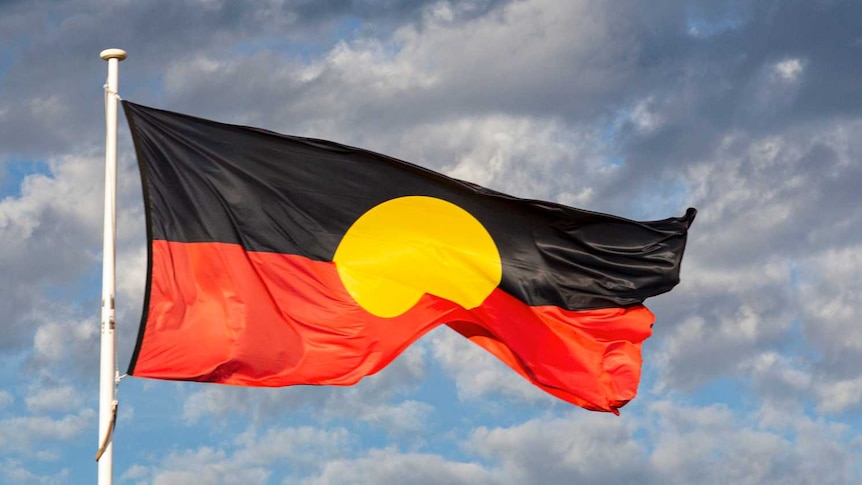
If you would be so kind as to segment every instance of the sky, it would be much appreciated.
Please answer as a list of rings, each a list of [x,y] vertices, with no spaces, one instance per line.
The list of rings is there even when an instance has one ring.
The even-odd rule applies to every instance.
[[[381,372],[352,387],[258,389],[125,378],[120,382],[114,481],[124,485],[341,484],[862,484],[862,191],[862,2],[834,0],[777,1],[335,0],[188,1],[0,0],[0,484],[95,484],[96,470],[100,284],[105,135],[102,48],[123,48],[130,56],[120,64],[120,96],[136,103],[299,136],[323,138],[383,153],[516,196],[542,199],[644,221],[682,215],[690,205],[700,210],[690,234],[679,287],[645,303],[657,315],[653,335],[644,345],[643,377],[637,397],[617,416],[580,409],[544,394],[479,348],[444,327],[429,333]],[[137,335],[146,269],[145,232],[140,182],[127,125],[121,113],[119,135],[117,332],[119,369],[125,371]]]

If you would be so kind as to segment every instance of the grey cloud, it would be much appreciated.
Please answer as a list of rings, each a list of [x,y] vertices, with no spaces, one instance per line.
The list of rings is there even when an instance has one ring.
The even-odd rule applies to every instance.
[[[331,51],[328,58],[308,64],[297,60],[286,63],[274,52],[262,52],[233,61],[205,49],[193,63],[171,62],[165,71],[167,105],[197,109],[211,115],[230,112],[239,99],[246,112],[235,112],[227,119],[323,135],[347,132],[347,142],[371,140],[376,148],[471,177],[486,177],[488,184],[527,196],[571,198],[606,211],[658,217],[691,203],[701,209],[687,256],[689,280],[715,277],[720,266],[731,279],[758,279],[757,271],[743,272],[743,268],[787,267],[786,277],[758,287],[743,282],[705,289],[690,303],[693,293],[680,288],[656,303],[663,310],[658,336],[676,333],[686,319],[697,314],[706,322],[698,340],[667,354],[668,383],[688,388],[713,376],[727,374],[761,351],[779,345],[797,307],[786,290],[794,260],[809,252],[813,242],[826,247],[858,239],[855,187],[860,176],[856,164],[858,125],[841,119],[823,123],[809,117],[799,104],[808,95],[813,72],[822,68],[817,53],[844,42],[849,34],[844,27],[829,32],[805,52],[791,49],[795,41],[786,25],[796,25],[811,12],[804,5],[775,11],[748,9],[730,26],[713,35],[695,36],[688,30],[686,9],[667,1],[654,12],[591,9],[578,5],[547,5],[551,10],[531,16],[524,4],[507,5],[494,16],[463,19],[463,24],[439,18],[401,29],[398,45],[370,37]],[[495,178],[470,167],[487,166],[496,154],[476,149],[475,162],[465,155],[465,131],[474,142],[484,134],[477,129],[494,109],[526,117],[557,116],[563,121],[538,145],[580,128],[579,119],[617,126],[609,142],[620,148],[604,148],[594,135],[584,143],[593,147],[568,158],[562,150],[544,152],[537,145],[509,154],[504,177]],[[760,315],[759,331],[751,338],[733,333],[745,307]],[[516,44],[491,42],[503,33],[517,40],[518,47],[550,57],[501,55]],[[624,159],[622,170],[612,170],[601,161],[603,148]],[[587,174],[568,175],[585,155],[597,160]],[[640,200],[658,199],[658,207],[632,208],[633,193]],[[706,21],[720,22],[723,13],[701,5]],[[520,117],[498,127],[504,133],[516,132]],[[568,27],[589,21],[588,38]],[[442,119],[454,129],[436,134],[433,126]],[[563,30],[554,30],[558,16],[574,21]],[[582,53],[599,51],[605,65]],[[532,123],[521,138],[531,136],[541,124]],[[779,70],[780,63],[799,59],[785,72]],[[550,178],[560,185],[546,186],[536,181]],[[782,90],[791,90],[789,97],[769,97]],[[502,145],[492,137],[482,146]],[[521,34],[513,36],[506,19]],[[567,55],[550,62],[556,51]],[[524,166],[524,177],[511,175]],[[819,8],[853,8],[844,4]]]
[[[428,5],[443,4],[437,0],[352,0],[348,1],[328,0],[320,1],[306,0],[299,3],[296,7],[297,14],[302,18],[314,23],[322,19],[347,18],[353,17],[372,23],[371,29],[377,30],[382,26],[390,27],[404,24],[410,21],[421,21],[422,12]],[[453,5],[457,19],[462,21],[485,15],[489,12],[513,0],[468,0],[458,2]]]
[[[121,90],[129,93],[158,91],[162,73],[171,60],[183,62],[200,55],[223,56],[269,48],[276,52],[298,51],[325,52],[334,42],[334,34],[345,15],[355,15],[360,22],[372,25],[377,21],[389,24],[406,21],[422,10],[425,2],[390,2],[385,5],[370,2],[340,3],[342,8],[323,10],[317,2],[286,4],[282,2],[257,2],[247,5],[234,2],[158,2],[111,4],[81,0],[76,2],[30,2],[26,4],[5,3],[1,34],[14,39],[0,54],[2,81],[0,95],[5,101],[0,119],[0,143],[6,152],[28,157],[44,158],[72,146],[87,150],[98,146],[102,123],[99,102],[106,64],[97,58],[99,51],[108,47],[122,47],[130,53],[130,62],[122,63]],[[499,2],[474,1],[464,12],[478,15],[493,9]]]
[[[644,484],[730,483],[753,484],[842,484],[852,480],[858,452],[850,444],[851,437],[843,427],[834,423],[813,421],[795,411],[766,408],[751,415],[737,414],[722,406],[687,407],[667,402],[657,402],[644,414],[631,419],[573,413],[562,416],[536,419],[506,427],[477,429],[459,444],[462,451],[455,460],[437,454],[406,452],[391,448],[339,455],[318,463],[316,471],[301,482],[310,485],[330,485],[360,483],[417,483],[421,484],[478,483],[503,485],[526,483],[563,484],[573,483]],[[654,446],[644,447],[637,437],[640,433],[649,435]]]
[[[80,295],[74,286],[86,277],[86,271],[96,260],[93,248],[97,243],[100,234],[99,223],[101,210],[96,196],[99,185],[94,159],[86,157],[69,157],[52,163],[52,173],[48,175],[31,175],[23,180],[20,196],[8,197],[0,201],[0,260],[4,275],[13,275],[0,280],[3,297],[0,301],[0,327],[4,332],[0,348],[16,349],[35,331],[36,324],[55,321],[53,314],[69,315],[69,308],[49,297],[50,293],[70,293],[75,299]]]
[[[285,428],[274,427],[262,434],[249,429],[223,448],[202,447],[194,450],[175,450],[151,464],[137,464],[130,467],[123,473],[122,478],[130,480],[150,479],[150,483],[162,485],[179,485],[193,482],[209,485],[258,484],[270,483],[272,472],[268,467],[288,463],[292,473],[296,474],[315,469],[319,461],[342,456],[349,445],[350,437],[344,429],[325,430],[307,427]],[[151,457],[148,461],[156,461]]]
[[[656,331],[664,335],[665,353],[661,362],[668,382],[688,388],[698,382],[706,382],[710,375],[738,374],[740,367],[764,350],[781,348],[797,337],[791,328],[800,320],[806,342],[820,350],[820,357],[799,357],[808,363],[819,380],[833,382],[856,378],[860,362],[859,339],[847,310],[854,307],[857,278],[851,268],[856,266],[854,254],[861,238],[857,222],[861,216],[857,185],[862,178],[855,160],[859,157],[858,121],[825,123],[789,130],[781,135],[756,139],[740,134],[729,135],[713,159],[688,167],[693,203],[702,210],[692,234],[685,273],[688,289],[667,296],[668,305],[660,307],[670,316],[684,317],[684,308],[690,319],[678,326],[674,318]],[[745,320],[740,308],[756,312],[757,332],[747,334],[736,327]],[[703,325],[693,332],[693,314],[703,320]]]
[[[648,5],[599,2],[421,2],[347,2],[237,3],[164,1],[105,6],[103,1],[0,3],[0,162],[24,157],[53,162],[51,175],[33,177],[34,190],[0,202],[0,322],[3,351],[31,353],[27,364],[36,374],[94,364],[95,335],[80,316],[99,303],[77,289],[91,283],[99,249],[101,161],[103,122],[101,101],[105,67],[97,51],[114,46],[128,49],[131,58],[121,65],[121,93],[133,101],[291,133],[329,138],[381,151],[522,196],[546,198],[632,217],[667,217],[693,204],[702,211],[693,228],[680,287],[647,303],[659,318],[646,360],[669,395],[683,395],[723,375],[753,388],[752,400],[798,406],[814,402],[814,413],[843,417],[858,410],[862,399],[856,318],[860,289],[854,256],[860,244],[861,67],[858,2],[652,2]],[[380,477],[407,469],[416,483],[507,483],[500,468],[531,478],[598,477],[601,472],[559,450],[542,448],[538,436],[570,430],[556,441],[588,448],[598,463],[608,450],[595,443],[603,429],[634,458],[607,473],[623,482],[636,473],[647,483],[685,483],[681,478],[746,483],[733,469],[766,483],[843,483],[858,475],[847,439],[824,419],[780,428],[717,408],[677,412],[659,405],[651,410],[664,430],[646,430],[632,422],[553,422],[486,430],[472,441],[473,452],[496,465],[447,460],[432,454],[382,451],[333,462],[309,483],[346,483],[352,466],[361,477],[376,477],[372,457],[392,460]],[[185,393],[184,417],[189,423],[248,411],[256,423],[292,410],[314,408],[320,421],[348,416],[348,401],[359,401],[357,418],[392,431],[384,415],[426,418],[434,412],[411,398],[412,384],[424,378],[424,357],[404,361],[354,390],[244,390],[215,388]],[[121,258],[134,264],[122,283],[124,321],[135,325],[142,283],[140,201],[127,132],[121,127],[122,153]],[[452,370],[472,359],[443,338],[426,347],[460,386],[474,386],[475,396],[504,395],[535,403],[529,389],[507,386],[493,360],[483,361],[474,374]],[[159,475],[148,467],[140,477],[167,482],[191,477],[178,466]],[[523,450],[562,458],[556,466],[536,459],[541,468],[518,457]],[[34,409],[51,409],[51,393],[32,391]],[[222,454],[189,453],[189,463],[214,463]],[[248,482],[267,480],[268,467],[254,465]],[[121,333],[122,353],[129,353],[135,335]],[[60,346],[71,334],[80,346],[73,352]],[[341,43],[338,29],[357,29]],[[87,381],[78,374],[58,387]]]
[[[541,402],[550,407],[560,402],[530,383],[489,353],[473,344],[448,328],[439,328],[427,336],[425,341],[430,347],[435,360],[455,381],[458,397],[462,401],[492,398],[491,403],[487,405],[488,410],[503,412],[510,400],[525,402]]]
[[[11,484],[37,484],[54,485],[68,482],[70,474],[69,469],[65,468],[56,473],[50,474],[35,473],[26,468],[20,461],[12,459],[8,459],[0,463],[0,472]]]
[[[8,418],[0,420],[0,449],[15,455],[33,453],[37,451],[45,452],[54,451],[62,443],[79,437],[96,415],[91,409],[83,409],[74,414],[66,414],[57,419],[45,416],[29,416]]]
[[[592,416],[588,419],[571,416],[564,418],[536,420],[507,428],[486,429],[480,428],[474,431],[467,445],[468,449],[474,450],[484,456],[498,460],[505,478],[498,483],[541,483],[554,484],[577,483],[649,483],[649,479],[644,474],[646,450],[633,439],[631,426],[624,421],[611,416]]]
[[[659,31],[663,37],[647,36],[640,38],[639,79],[628,95],[629,102],[651,95],[658,115],[664,120],[663,125],[648,133],[638,133],[631,124],[622,124],[615,136],[627,164],[626,177],[619,180],[623,193],[650,185],[652,173],[678,170],[720,149],[721,139],[733,133],[744,133],[753,137],[764,137],[790,130],[804,132],[833,117],[837,120],[858,118],[861,86],[850,80],[859,78],[859,64],[847,61],[859,56],[858,32],[848,19],[860,15],[859,6],[851,2],[799,2],[780,6],[763,3],[752,6],[723,2],[745,12],[734,26],[716,35],[700,38],[687,33],[684,10],[675,8],[662,12],[662,19],[669,23],[676,19],[677,27],[666,24]],[[773,70],[783,61],[798,61],[802,69],[795,82],[781,79]]]
[[[414,453],[400,453],[394,450],[372,450],[364,457],[351,460],[333,460],[324,465],[320,474],[302,481],[303,485],[330,485],[372,483],[389,483],[425,485],[444,484],[489,484],[496,483],[482,467],[475,463],[448,461],[437,455]]]

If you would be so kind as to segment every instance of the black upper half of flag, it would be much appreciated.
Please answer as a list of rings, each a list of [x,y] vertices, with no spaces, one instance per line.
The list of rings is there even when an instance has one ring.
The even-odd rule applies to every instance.
[[[300,255],[317,261],[331,261],[344,234],[361,215],[384,201],[406,196],[429,196],[458,205],[480,221],[496,243],[504,267],[500,288],[531,305],[553,305],[573,311],[636,305],[648,297],[667,292],[677,284],[689,226],[697,213],[691,208],[682,216],[658,221],[638,222],[548,202],[517,198],[456,179],[384,155],[327,141],[283,135],[260,129],[226,124],[122,101],[135,144],[143,182],[149,240],[234,243],[246,250]]]

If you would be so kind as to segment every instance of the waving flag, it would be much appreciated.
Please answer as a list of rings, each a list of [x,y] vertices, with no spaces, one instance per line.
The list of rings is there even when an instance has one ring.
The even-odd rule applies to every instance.
[[[144,313],[129,371],[131,376],[255,386],[282,386],[298,384],[349,385],[380,370],[423,334],[443,323],[490,352],[531,382],[557,397],[588,409],[614,412],[636,395],[641,365],[640,345],[650,334],[654,316],[641,304],[646,298],[668,291],[677,284],[687,233],[696,211],[690,208],[683,217],[650,222],[638,222],[547,202],[520,199],[473,185],[383,155],[326,141],[282,135],[258,129],[229,125],[124,102],[143,179],[149,246],[149,265]]]

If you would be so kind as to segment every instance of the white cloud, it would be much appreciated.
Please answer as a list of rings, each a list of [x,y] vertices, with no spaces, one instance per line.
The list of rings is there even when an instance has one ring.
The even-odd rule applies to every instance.
[[[492,355],[455,332],[447,328],[441,328],[429,334],[426,338],[432,349],[434,358],[455,381],[459,398],[463,400],[474,400],[496,396],[502,396],[528,402],[556,403],[557,400],[527,381]],[[492,401],[488,406],[492,408],[504,405]]]
[[[846,410],[853,407],[857,407],[862,401],[862,374],[854,378],[848,379],[843,379],[830,382],[819,382],[815,387],[816,396],[818,399],[818,410],[823,413],[833,413]]]
[[[630,111],[629,117],[639,132],[644,133],[652,132],[660,128],[664,122],[662,115],[658,113],[654,106],[655,100],[651,97],[646,99],[638,101]]]
[[[2,410],[9,406],[13,403],[15,399],[13,395],[8,392],[4,390],[0,390],[0,410]]]
[[[661,349],[652,362],[661,372],[661,378],[658,382],[655,390],[660,392],[676,388],[690,390],[717,376],[726,375],[738,375],[745,369],[744,365],[752,355],[756,354],[759,348],[782,338],[782,333],[788,331],[793,320],[791,316],[777,317],[773,305],[769,304],[758,308],[742,302],[735,310],[721,308],[714,312],[709,312],[708,317],[698,315],[690,317],[661,334]]]
[[[791,446],[776,433],[759,431],[739,422],[740,417],[724,406],[717,405],[700,408],[686,408],[666,402],[653,404],[651,410],[659,414],[659,435],[656,442],[656,449],[649,460],[656,468],[658,476],[664,476],[672,483],[690,483],[691,479],[708,483],[745,483],[756,484],[777,482],[771,475],[777,473],[782,476],[781,466],[784,459],[784,449]]]
[[[205,447],[196,450],[180,452],[167,457],[159,470],[151,472],[151,478],[150,483],[154,485],[183,485],[191,483],[203,485],[247,485],[264,484],[269,480],[270,472],[263,466],[251,466],[245,463],[231,461],[225,452]],[[133,475],[138,476],[142,474],[139,468],[134,468]]]
[[[862,304],[862,243],[838,249],[827,250],[815,255],[800,263],[800,299],[805,312],[804,327],[807,337],[825,353],[830,354],[852,351],[862,356],[862,326],[859,325],[858,310]]]
[[[320,451],[330,462],[303,462],[321,470],[309,483],[346,483],[377,478],[422,483],[513,483],[515,477],[571,484],[571,477],[599,476],[599,465],[615,465],[607,474],[622,480],[634,469],[640,483],[852,483],[860,476],[857,442],[846,438],[856,430],[798,412],[804,408],[852,422],[861,402],[862,332],[854,316],[862,301],[859,190],[860,127],[852,85],[853,64],[846,61],[857,36],[838,27],[850,4],[816,5],[814,17],[804,1],[752,13],[751,22],[685,22],[690,6],[672,2],[641,7],[602,2],[514,1],[483,15],[464,13],[492,2],[434,2],[395,26],[373,14],[298,25],[299,11],[335,9],[334,4],[272,2],[246,11],[208,0],[172,17],[141,3],[126,22],[113,22],[121,9],[93,9],[94,3],[67,2],[48,11],[24,2],[5,2],[0,18],[2,97],[13,101],[0,108],[2,159],[57,152],[47,174],[24,179],[19,196],[0,200],[0,345],[5,355],[27,354],[23,371],[43,376],[95,362],[98,316],[85,323],[81,308],[93,308],[90,273],[95,268],[101,232],[101,158],[88,152],[101,129],[100,112],[76,86],[90,86],[97,102],[103,66],[97,59],[91,25],[118,25],[131,48],[123,86],[143,101],[235,121],[358,144],[510,192],[593,208],[619,200],[620,206],[658,206],[629,189],[655,181],[655,169],[673,170],[683,184],[680,197],[702,210],[692,232],[681,287],[656,302],[662,308],[647,365],[657,365],[660,389],[685,400],[705,397],[679,392],[729,377],[738,383],[744,405],[788,406],[754,416],[719,406],[684,407],[678,401],[654,406],[640,416],[614,421],[547,418],[500,428],[490,423],[467,441],[480,460],[383,449],[347,456]],[[405,435],[466,432],[455,425],[429,430],[428,421],[449,419],[409,393],[426,378],[424,357],[409,359],[352,389],[230,390],[215,386],[185,387],[159,383],[152,394],[178,394],[187,425],[213,421],[215,431],[225,431],[238,413],[258,424],[310,409],[315,421],[349,418],[403,442]],[[463,338],[441,329],[420,345],[454,378],[462,401],[496,410],[558,410],[553,400]],[[129,469],[126,479],[145,483],[183,481],[274,481],[275,461],[249,465],[240,445],[228,440],[227,449],[197,448],[180,453],[163,469],[139,466]],[[75,413],[78,378],[0,392],[0,444],[14,432],[40,440],[65,417],[8,417],[20,405],[35,413]],[[122,187],[120,224],[139,228],[121,236],[120,305],[134,325],[144,272],[139,194]],[[69,475],[39,476],[29,464],[7,461],[0,465],[0,477],[34,483],[69,482]],[[273,458],[290,439],[309,440],[316,430],[286,431],[249,433],[254,440],[271,441]],[[604,146],[608,116],[625,110],[631,130]],[[787,53],[797,20],[811,21],[820,34],[816,42],[791,40],[795,52]],[[175,46],[196,46],[186,59],[165,60]],[[52,25],[51,33],[20,42],[37,25]],[[599,431],[611,433],[609,441],[632,453],[613,455]],[[158,35],[128,26],[153,25],[176,35]],[[57,54],[41,64],[26,62],[34,52]],[[55,447],[40,455],[31,447],[29,459],[58,458]],[[604,163],[619,150],[626,152],[620,168]],[[119,336],[127,350],[136,336],[131,330]],[[65,75],[43,77],[45,62]],[[292,35],[305,28],[300,54]],[[524,459],[545,453],[559,463]],[[199,29],[172,28],[192,18]],[[570,451],[580,445],[595,464]],[[682,42],[686,28],[699,36]]]
[[[401,453],[392,449],[372,450],[364,456],[356,459],[328,461],[323,467],[320,475],[302,481],[302,485],[355,485],[377,483],[424,485],[438,484],[443,485],[476,485],[497,483],[482,466],[477,463],[449,461],[437,455],[416,453]]]
[[[799,362],[795,362],[790,358],[773,351],[766,351],[746,361],[741,363],[741,369],[750,374],[757,384],[763,387],[761,393],[765,399],[786,397],[787,393],[794,394],[790,397],[796,398],[801,394],[810,390],[813,383],[813,377],[809,369]]]
[[[854,179],[856,171],[849,162],[856,147],[847,134],[859,130],[852,124],[830,124],[821,128],[761,137],[740,133],[728,134],[705,160],[689,167],[687,177],[693,203],[700,211],[690,236],[681,287],[664,298],[673,305],[663,305],[665,320],[656,329],[654,340],[661,346],[657,360],[661,374],[659,389],[693,389],[717,376],[733,376],[742,382],[752,378],[785,395],[790,391],[788,379],[810,378],[818,384],[799,388],[791,393],[816,398],[820,410],[846,410],[860,403],[849,383],[860,374],[851,369],[862,353],[862,337],[852,317],[860,293],[858,236],[846,227],[862,216],[849,202],[852,191],[845,179]],[[773,367],[763,375],[756,358],[779,350],[800,337],[823,357],[800,354],[798,363]],[[814,389],[827,383],[841,390],[842,399],[825,405],[826,392]],[[802,336],[795,330],[801,322]],[[841,217],[824,216],[841,213]]]
[[[747,415],[720,405],[688,407],[669,402],[656,402],[642,415],[621,418],[578,411],[557,417],[538,418],[507,427],[477,428],[461,444],[457,459],[449,459],[434,454],[402,452],[393,448],[373,449],[351,458],[334,459],[321,464],[320,472],[301,482],[307,485],[333,485],[366,483],[427,484],[471,483],[505,485],[540,483],[551,485],[576,483],[643,484],[735,483],[756,485],[767,484],[847,483],[855,474],[854,461],[860,458],[858,449],[848,446],[852,437],[845,426],[821,421],[813,421],[797,412],[770,408]],[[650,436],[650,446],[645,446],[639,435]]]
[[[236,441],[225,449],[220,449],[206,446],[191,450],[180,450],[172,452],[152,465],[133,464],[122,475],[123,479],[160,485],[176,485],[192,483],[206,485],[268,484],[273,467],[289,467],[294,474],[316,467],[321,460],[340,455],[348,444],[349,436],[344,429],[322,430],[309,427],[287,428],[273,427],[259,434],[251,429],[237,436]]]
[[[94,318],[82,321],[64,320],[47,322],[37,328],[33,341],[33,356],[37,361],[52,365],[61,363],[69,359],[74,363],[82,366],[93,361],[98,355],[99,322]]]
[[[578,202],[589,205],[593,193],[607,183],[607,177],[615,168],[607,164],[601,152],[598,136],[593,128],[569,126],[555,121],[545,121],[523,117],[492,116],[483,118],[465,118],[442,125],[422,126],[406,131],[395,150],[415,152],[406,155],[410,160],[437,168],[451,176],[521,197]]]
[[[36,413],[53,412],[68,412],[78,408],[82,403],[83,399],[76,389],[69,384],[56,386],[46,387],[39,386],[32,388],[25,401],[29,411]]]
[[[768,247],[785,231],[791,228],[792,217],[810,198],[811,194],[807,193],[804,174],[791,169],[792,165],[801,163],[807,147],[800,147],[792,140],[776,137],[761,139],[750,139],[741,132],[725,135],[715,154],[708,155],[707,159],[688,168],[688,179],[693,203],[701,209],[697,220],[701,231],[693,231],[694,242],[711,250],[714,256],[727,261],[734,261],[733,256],[738,258],[769,255]]]
[[[3,478],[5,483],[11,485],[25,484],[30,485],[61,485],[69,483],[70,471],[66,468],[55,474],[49,475],[40,475],[26,468],[24,464],[19,460],[7,459],[0,463],[0,474]]]
[[[92,409],[80,409],[76,414],[67,414],[57,419],[41,416],[14,417],[0,420],[0,449],[18,453],[30,453],[34,451],[44,452],[49,451],[62,443],[76,438],[95,421],[96,415]]]
[[[498,482],[507,484],[530,483],[562,484],[567,483],[630,483],[642,475],[646,450],[633,437],[634,425],[627,420],[608,415],[574,412],[560,418],[538,419],[510,427],[489,429],[482,427],[474,430],[465,447],[499,463],[504,478]]]
[[[791,107],[798,97],[802,79],[805,73],[805,64],[803,60],[796,58],[787,58],[780,61],[767,63],[760,69],[750,82],[750,93],[751,99],[745,108],[754,116],[771,116],[785,112]]]
[[[325,54],[303,62],[266,50],[247,55],[212,51],[166,66],[167,96],[177,101],[176,107],[201,99],[208,113],[224,112],[219,118],[242,123],[257,121],[275,130],[284,125],[290,132],[332,138],[333,132],[376,139],[384,132],[398,132],[431,122],[444,123],[483,112],[489,114],[505,112],[526,114],[544,111],[563,116],[570,113],[595,113],[602,99],[619,99],[618,91],[636,74],[636,34],[642,26],[628,20],[624,7],[596,8],[590,1],[564,2],[541,0],[530,2],[511,2],[493,13],[457,22],[459,5],[441,1],[427,7],[421,22],[404,24],[390,37],[358,35],[329,49]],[[209,75],[217,68],[219,76]]]
[[[413,400],[408,400],[395,404],[366,404],[360,401],[353,401],[355,408],[353,415],[356,419],[367,422],[395,434],[410,434],[417,435],[425,430],[428,417],[434,412],[434,408],[429,404]]]
[[[0,301],[0,325],[5,335],[0,347],[18,347],[28,340],[38,323],[56,318],[50,314],[59,310],[57,303],[47,300],[45,291],[70,290],[69,285],[73,285],[95,260],[94,245],[101,235],[101,203],[96,193],[100,186],[96,161],[92,157],[68,156],[49,163],[51,175],[34,174],[26,177],[21,181],[20,196],[0,199],[0,261],[4,275],[15,275],[0,280],[0,290],[5,295]]]
[[[298,470],[316,466],[322,461],[340,454],[351,445],[352,438],[347,431],[341,428],[331,429],[321,429],[307,426],[292,428],[271,428],[262,433],[248,432],[242,434],[237,437],[237,444],[243,447],[234,454],[234,459],[244,463],[255,464],[290,463],[291,467]]]
[[[797,58],[789,58],[778,62],[773,65],[774,72],[780,77],[782,81],[791,82],[796,82],[801,74],[802,74],[804,66],[801,60]]]
[[[192,392],[186,396],[183,402],[181,415],[186,424],[193,425],[205,418],[218,418],[217,422],[223,422],[234,416],[245,416],[257,421],[269,416],[273,416],[293,411],[308,404],[319,405],[324,401],[325,397],[315,389],[307,393],[305,389],[293,387],[274,389],[254,389],[230,386],[203,385],[205,386],[194,386]],[[151,389],[151,393],[159,394],[161,386]]]
[[[740,365],[740,369],[751,375],[764,402],[774,405],[780,404],[799,407],[802,403],[813,402],[818,413],[822,415],[837,414],[857,409],[862,401],[862,377],[853,364],[848,365],[853,372],[821,365],[817,358],[811,359],[792,358],[773,352],[766,352]]]
[[[76,229],[75,234],[91,233],[101,235],[102,201],[98,196],[104,182],[103,177],[99,178],[101,164],[96,157],[68,156],[50,163],[51,175],[36,174],[25,177],[21,184],[19,197],[8,197],[0,201],[0,235],[5,243],[0,257],[8,258],[13,254],[20,254],[29,240],[32,245],[32,238],[37,235],[37,230],[48,222],[63,222],[63,226],[44,228],[51,231],[63,228]],[[56,216],[58,220],[44,220],[47,216]],[[62,243],[67,240],[61,238],[57,243]],[[91,239],[98,240],[98,236]]]

